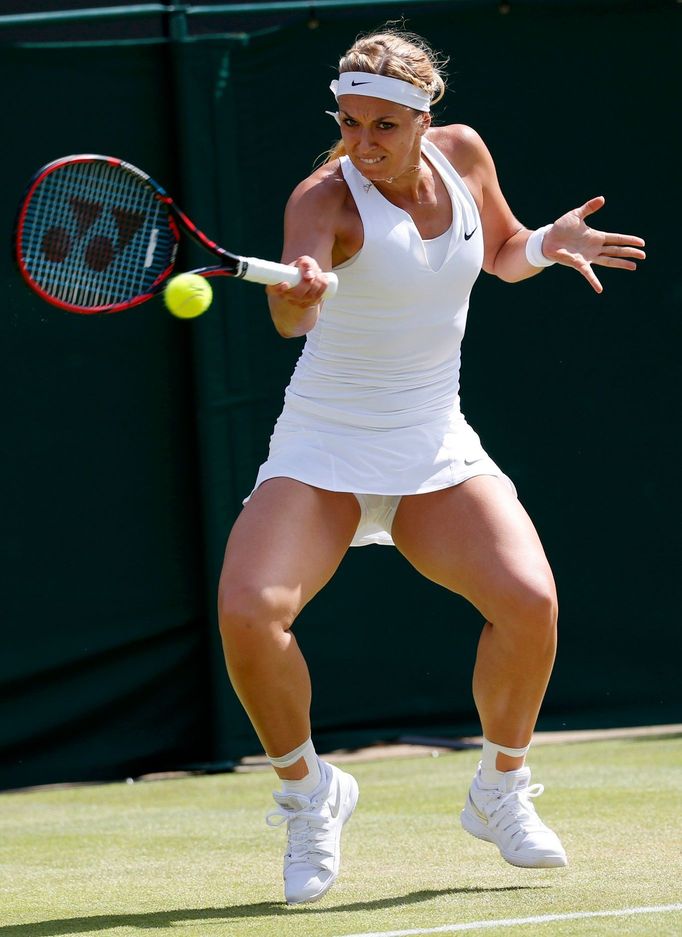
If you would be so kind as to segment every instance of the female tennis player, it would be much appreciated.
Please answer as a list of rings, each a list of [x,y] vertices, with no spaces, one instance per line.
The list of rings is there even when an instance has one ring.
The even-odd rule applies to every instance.
[[[532,802],[543,786],[531,783],[525,759],[555,656],[557,612],[555,585],[541,543],[509,479],[488,455],[461,413],[459,397],[460,353],[471,289],[481,269],[511,283],[535,276],[554,262],[573,268],[601,293],[594,266],[632,271],[644,256],[642,238],[593,230],[585,221],[605,203],[599,196],[533,232],[515,218],[500,189],[493,160],[480,136],[466,125],[431,127],[430,107],[444,95],[443,67],[425,42],[413,35],[391,29],[359,39],[340,61],[338,80],[331,82],[342,139],[326,161],[293,191],[285,211],[283,260],[302,269],[302,283],[267,287],[272,320],[282,337],[307,336],[271,440],[269,456],[229,537],[219,591],[221,629],[230,679],[283,785],[268,824],[286,823],[285,900],[291,904],[318,900],[339,875],[341,829],[355,807],[359,791],[353,777],[318,758],[311,740],[309,673],[291,628],[299,612],[331,578],[350,544],[392,543],[423,576],[467,598],[485,618],[473,676],[473,692],[484,738],[482,757],[460,818],[466,831],[497,846],[503,858],[518,867],[566,866],[566,855],[558,836],[540,821]],[[338,296],[320,304],[330,269],[339,276]]]

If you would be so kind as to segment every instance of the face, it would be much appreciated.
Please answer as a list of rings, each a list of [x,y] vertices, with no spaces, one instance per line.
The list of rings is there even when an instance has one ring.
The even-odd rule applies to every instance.
[[[377,98],[346,94],[339,97],[339,118],[342,136],[346,151],[354,166],[369,180],[375,182],[396,178],[419,164],[421,147],[421,138],[430,124],[430,115],[403,105]]]

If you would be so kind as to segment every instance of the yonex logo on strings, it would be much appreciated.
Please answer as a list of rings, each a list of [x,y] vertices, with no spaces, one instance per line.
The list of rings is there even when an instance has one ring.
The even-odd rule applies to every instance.
[[[132,240],[145,221],[145,214],[118,207],[113,207],[108,211],[115,222],[118,234],[117,245],[110,237],[94,233],[85,246],[83,257],[85,265],[95,272],[104,272],[112,263],[117,253],[121,253]],[[72,196],[69,201],[77,231],[73,237],[64,226],[53,226],[46,231],[42,240],[42,251],[48,261],[55,263],[63,263],[70,255],[75,243],[81,241],[91,230],[102,214],[103,209],[101,204]]]

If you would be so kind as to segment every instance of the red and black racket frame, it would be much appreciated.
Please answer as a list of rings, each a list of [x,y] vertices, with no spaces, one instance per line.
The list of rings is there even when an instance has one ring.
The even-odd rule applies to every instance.
[[[206,278],[222,276],[239,278],[243,276],[248,266],[239,256],[230,253],[207,237],[178,206],[164,188],[150,176],[131,164],[118,158],[92,154],[82,154],[58,159],[42,167],[31,179],[22,198],[15,225],[14,246],[15,259],[22,277],[29,287],[45,301],[59,308],[85,315],[117,312],[132,308],[147,301],[162,291],[166,282],[174,271],[178,245],[180,241],[179,223],[196,243],[223,260],[223,264],[193,269],[192,273]],[[146,291],[130,300],[112,305],[88,308],[79,307],[60,300],[44,291],[30,275],[21,255],[20,249],[27,210],[34,193],[46,176],[66,165],[86,162],[100,162],[121,168],[141,179],[160,202],[166,206],[169,212],[168,220],[175,242],[169,263]]]

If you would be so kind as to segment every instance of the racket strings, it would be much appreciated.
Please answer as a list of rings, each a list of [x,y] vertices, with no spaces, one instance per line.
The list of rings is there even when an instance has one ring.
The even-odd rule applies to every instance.
[[[100,308],[125,303],[151,290],[173,261],[177,239],[166,208],[150,185],[118,164],[101,159],[86,162],[66,163],[46,175],[35,188],[25,211],[20,252],[27,272],[40,289],[60,302],[79,308]]]

